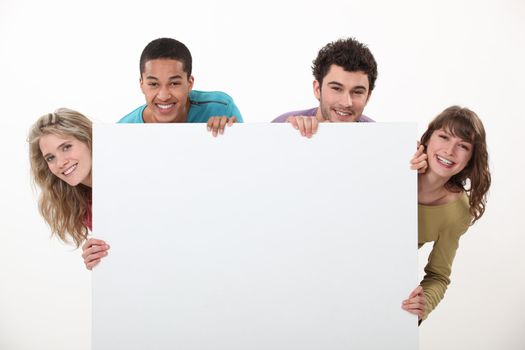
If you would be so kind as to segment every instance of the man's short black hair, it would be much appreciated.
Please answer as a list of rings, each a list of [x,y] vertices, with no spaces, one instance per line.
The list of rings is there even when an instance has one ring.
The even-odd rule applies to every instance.
[[[192,57],[188,48],[180,41],[170,38],[161,38],[151,41],[144,49],[140,58],[140,70],[141,76],[144,71],[146,62],[155,59],[171,59],[180,61],[183,65],[183,70],[190,78],[192,70]]]

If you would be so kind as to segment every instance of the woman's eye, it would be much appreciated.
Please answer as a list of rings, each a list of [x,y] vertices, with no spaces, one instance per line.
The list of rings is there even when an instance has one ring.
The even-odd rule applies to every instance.
[[[54,156],[49,156],[45,158],[46,162],[48,162],[48,163],[52,161],[54,158]]]
[[[64,151],[66,151],[71,148],[72,145],[68,144],[66,145],[64,145],[63,150]]]

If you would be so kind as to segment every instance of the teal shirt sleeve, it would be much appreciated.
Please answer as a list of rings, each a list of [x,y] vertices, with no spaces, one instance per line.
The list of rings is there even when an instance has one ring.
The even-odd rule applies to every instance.
[[[242,123],[244,122],[241,114],[238,108],[234,102],[233,99],[231,103],[232,105],[231,116],[235,116],[237,120],[238,123]]]
[[[143,112],[147,105],[145,104],[137,108],[124,117],[120,119],[117,123],[144,123],[142,116]]]
[[[238,108],[232,98],[226,93],[219,91],[206,91],[192,90],[189,95],[190,99],[190,109],[189,107],[187,122],[192,123],[206,123],[210,117],[219,116],[225,116],[229,118],[233,116],[237,117],[237,122],[243,122],[242,116]]]

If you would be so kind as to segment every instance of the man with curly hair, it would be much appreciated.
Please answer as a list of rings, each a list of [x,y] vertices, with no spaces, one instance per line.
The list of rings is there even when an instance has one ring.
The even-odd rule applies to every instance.
[[[377,75],[377,63],[367,46],[352,38],[346,38],[329,43],[321,49],[313,63],[312,69],[314,77],[313,86],[314,95],[319,102],[319,106],[310,109],[288,112],[276,118],[272,122],[289,122],[300,131],[303,136],[310,137],[317,131],[318,123],[326,121],[333,122],[374,122],[362,114],[374,88]]]

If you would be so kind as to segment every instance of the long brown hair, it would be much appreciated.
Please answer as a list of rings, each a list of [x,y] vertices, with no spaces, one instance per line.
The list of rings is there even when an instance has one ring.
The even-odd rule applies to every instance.
[[[52,233],[58,235],[61,240],[68,243],[72,239],[78,248],[89,233],[85,220],[90,214],[91,188],[81,184],[74,186],[69,185],[54,175],[49,169],[48,165],[41,152],[39,142],[41,137],[48,134],[53,134],[59,136],[72,136],[87,145],[90,150],[92,149],[92,123],[88,118],[78,112],[62,107],[54,112],[41,116],[31,127],[28,138],[31,174],[33,181],[41,190],[39,201],[39,211],[52,230]]]
[[[466,167],[459,173],[451,177],[445,185],[447,189],[454,192],[464,191],[468,194],[470,209],[470,213],[473,218],[471,225],[483,215],[485,210],[487,193],[490,187],[491,181],[491,176],[488,164],[488,156],[485,130],[483,125],[476,113],[467,108],[456,106],[452,106],[447,108],[431,121],[426,131],[421,138],[420,143],[426,146],[434,131],[441,129],[447,130],[453,135],[473,144],[472,156]]]

